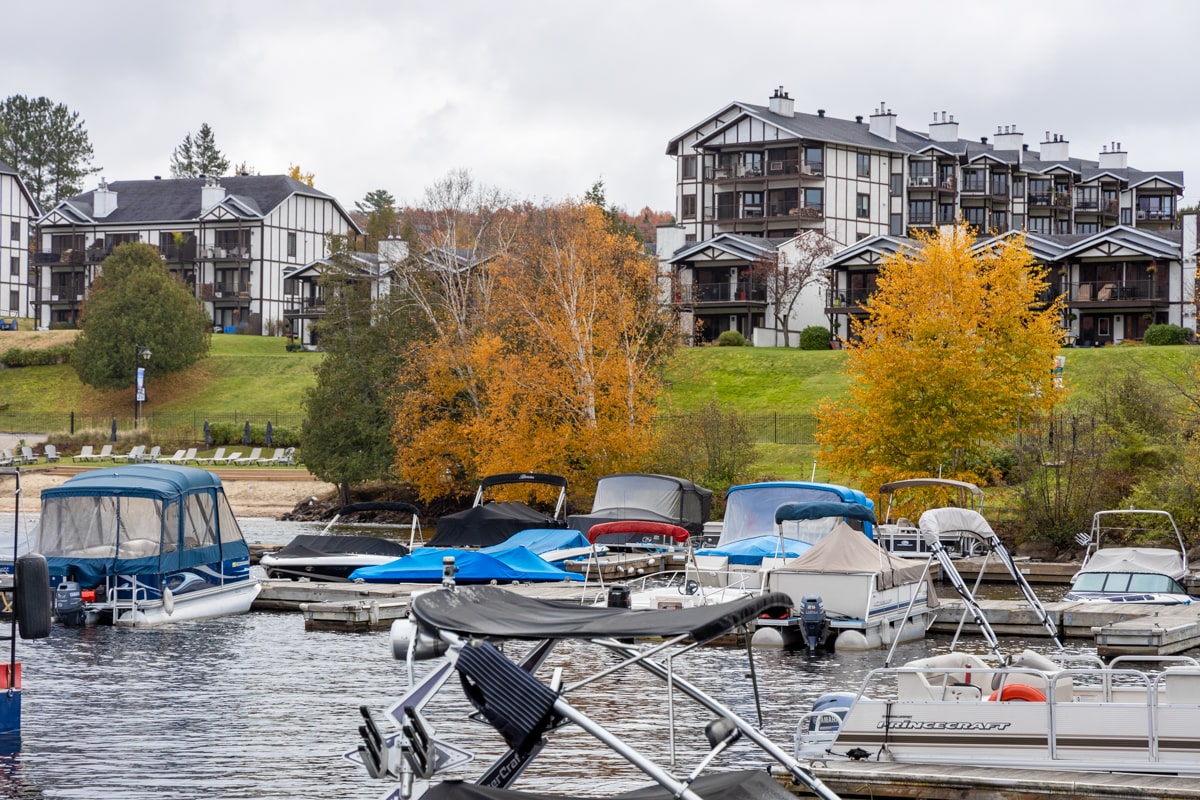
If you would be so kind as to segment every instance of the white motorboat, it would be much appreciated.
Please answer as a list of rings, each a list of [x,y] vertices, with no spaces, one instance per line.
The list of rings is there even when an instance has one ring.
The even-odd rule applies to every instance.
[[[1193,600],[1182,583],[1189,574],[1187,554],[1181,534],[1170,513],[1162,510],[1101,510],[1094,514],[1082,567],[1071,580],[1071,589],[1064,599],[1069,601],[1171,605],[1190,604]],[[1130,546],[1104,547],[1103,542],[1119,536],[1141,538],[1148,535],[1172,542],[1173,547]]]
[[[875,539],[882,547],[898,556],[924,558],[928,556],[930,549],[918,526],[900,514],[896,495],[906,496],[937,497],[940,501],[933,507],[959,507],[983,514],[984,492],[972,482],[931,477],[899,480],[883,484],[880,488],[880,504],[884,509],[883,520],[875,526]],[[972,556],[981,554],[977,551],[979,540],[973,536],[951,534],[939,543],[953,556]]]

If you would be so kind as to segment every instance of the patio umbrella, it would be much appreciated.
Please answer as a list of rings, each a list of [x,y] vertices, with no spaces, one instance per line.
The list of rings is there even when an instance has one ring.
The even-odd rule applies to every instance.
[[[243,439],[242,441],[244,445],[249,445],[251,442],[250,424],[249,420],[246,420],[244,428]]]
[[[116,443],[117,439],[117,422],[114,416],[112,420],[111,435],[111,441]]]
[[[209,421],[205,420],[204,425],[204,440],[206,446],[211,446],[213,442]]]
[[[271,420],[266,421],[264,445],[269,447],[273,445],[273,432]]]

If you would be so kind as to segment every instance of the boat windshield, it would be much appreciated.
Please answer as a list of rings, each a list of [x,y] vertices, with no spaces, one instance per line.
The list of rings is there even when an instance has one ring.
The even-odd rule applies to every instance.
[[[158,555],[163,524],[161,503],[151,498],[111,496],[58,496],[43,502],[41,517],[33,538],[36,550],[47,557],[98,558],[137,558]]]
[[[779,485],[750,487],[729,492],[718,548],[745,539],[761,536],[777,536],[780,532],[775,523],[775,510],[786,503],[831,501],[844,502],[843,498],[833,491],[797,486]],[[840,516],[812,520],[784,521],[782,533],[783,537],[813,544],[824,537],[841,521]]]
[[[1175,580],[1165,575],[1142,573],[1113,573],[1096,572],[1080,574],[1072,586],[1073,591],[1090,592],[1119,593],[1131,592],[1136,593],[1164,593],[1187,594],[1186,590]]]

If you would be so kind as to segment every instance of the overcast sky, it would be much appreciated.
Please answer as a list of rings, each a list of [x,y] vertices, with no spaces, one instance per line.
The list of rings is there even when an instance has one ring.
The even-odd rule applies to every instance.
[[[905,128],[926,131],[934,111],[954,114],[964,138],[993,137],[998,125],[1016,125],[1035,149],[1049,130],[1069,139],[1071,155],[1095,160],[1103,144],[1121,141],[1133,168],[1185,171],[1187,205],[1200,201],[1200,93],[1191,72],[1200,19],[1197,0],[1037,0],[930,2],[923,0],[763,0],[746,6],[719,0],[469,0],[342,0],[198,0],[194,2],[72,1],[9,3],[0,55],[0,95],[46,96],[80,113],[95,149],[94,164],[109,181],[167,176],[174,146],[207,121],[229,160],[264,174],[283,174],[292,163],[315,175],[315,185],[350,207],[370,190],[387,189],[402,203],[419,203],[427,186],[463,167],[482,183],[535,202],[580,198],[597,179],[604,179],[609,201],[630,210],[673,210],[673,161],[663,153],[669,140],[733,100],[763,104],[780,84],[795,98],[797,110],[851,119],[887,103]]]

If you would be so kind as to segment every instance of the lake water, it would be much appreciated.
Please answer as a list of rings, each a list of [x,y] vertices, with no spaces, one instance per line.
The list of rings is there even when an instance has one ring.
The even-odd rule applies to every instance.
[[[369,706],[381,720],[382,710],[405,691],[404,663],[392,659],[387,631],[356,634],[306,631],[299,613],[255,612],[245,615],[145,629],[55,627],[51,639],[18,643],[18,657],[24,664],[22,752],[0,760],[0,798],[271,798],[379,798],[387,787],[341,757],[358,744],[359,705]],[[868,670],[881,665],[886,652],[809,655],[801,652],[755,651],[766,732],[788,750],[797,719],[822,692],[854,689]],[[641,670],[626,671],[571,695],[572,702],[663,764],[669,760],[668,713],[660,683]],[[572,727],[560,732],[522,778],[518,787],[549,792],[610,793],[649,781],[587,735]],[[751,721],[756,717],[745,651],[702,647],[676,664],[682,673]],[[425,713],[443,739],[476,753],[477,761],[461,769],[460,776],[474,779],[504,747],[491,728],[464,720],[470,708],[453,682]],[[684,699],[676,705],[676,745],[681,767],[694,765],[704,750],[702,731],[709,715]],[[563,666],[569,683],[613,657],[577,642],[561,648],[550,664]],[[319,531],[321,526],[258,520],[241,521],[249,541],[281,544],[297,533]],[[741,742],[717,761],[717,769],[767,763],[758,748]],[[933,638],[900,648],[897,662],[947,650],[947,638]]]

